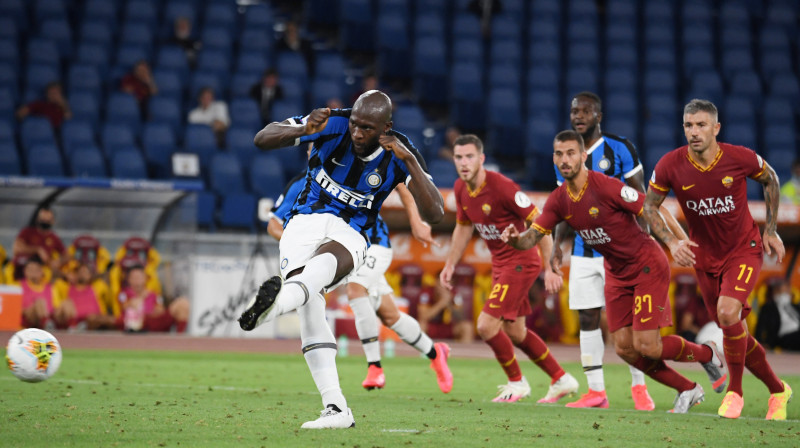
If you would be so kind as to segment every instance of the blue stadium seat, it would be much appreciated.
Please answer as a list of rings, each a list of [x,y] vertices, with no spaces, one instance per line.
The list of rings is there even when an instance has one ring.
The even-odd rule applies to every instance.
[[[6,63],[10,63],[15,65],[19,63],[19,53],[18,46],[14,41],[4,39],[0,41],[0,62]]]
[[[414,50],[414,89],[422,102],[441,104],[446,101],[447,54],[445,42],[434,38],[422,38],[417,41]]]
[[[71,58],[73,54],[73,36],[71,27],[66,17],[62,17],[60,18],[52,18],[44,20],[41,24],[41,29],[47,30],[47,36],[55,41],[60,57],[67,59]]]
[[[158,95],[172,98],[182,102],[183,96],[184,85],[181,79],[180,72],[172,69],[159,67],[153,70],[153,77],[158,87]]]
[[[258,103],[254,100],[249,98],[239,98],[231,101],[229,106],[232,125],[234,125],[252,130],[254,133],[262,127],[262,120]],[[325,103],[321,103],[319,107],[323,107]]]
[[[629,67],[619,67],[615,68],[610,68],[606,71],[605,78],[605,86],[604,91],[606,96],[612,93],[624,91],[633,93],[638,92],[638,87],[639,71]]]
[[[13,18],[22,30],[26,30],[29,26],[28,13],[26,6],[23,2],[23,0],[5,0],[0,3],[0,16]]]
[[[107,123],[103,125],[101,132],[101,143],[104,153],[109,160],[115,151],[120,148],[127,147],[133,147],[136,145],[133,130],[127,125],[119,123]]]
[[[32,176],[39,176],[60,177],[65,175],[63,162],[60,154],[57,148],[54,144],[36,144],[27,151],[27,162],[28,174]]]
[[[17,93],[19,89],[19,77],[18,68],[14,64],[10,63],[0,62],[0,85],[13,89],[13,93]]]
[[[224,85],[230,76],[231,62],[227,52],[217,49],[207,48],[199,53],[196,71],[203,71],[217,74],[220,78],[220,80]]]
[[[375,15],[372,4],[369,0],[340,0],[339,7],[339,15],[340,29],[339,41],[346,50],[365,51],[373,51],[374,47],[374,39],[366,38],[364,36],[375,36],[373,23]]]
[[[482,33],[480,19],[474,14],[463,12],[459,12],[453,17],[452,24],[452,37],[454,42],[463,39],[473,40],[474,39],[482,39]]]
[[[655,120],[649,120],[644,126],[642,137],[644,144],[642,145],[647,151],[648,156],[652,152],[661,153],[675,149],[678,145],[677,133],[680,128],[675,122]],[[646,166],[651,167],[655,167],[655,163],[647,163]]]
[[[311,90],[310,99],[312,108],[324,107],[329,99],[335,98],[344,101],[343,94],[340,84],[338,82],[327,80],[314,80],[311,84]],[[253,106],[257,109],[257,105],[253,101]],[[258,115],[255,116],[257,119]]]
[[[629,117],[633,118],[638,117],[639,108],[635,88],[627,91],[623,90],[611,93],[607,93],[603,99],[603,113],[604,117]],[[610,132],[620,132],[619,130]]]
[[[70,170],[73,177],[107,177],[107,172],[104,159],[99,149],[94,146],[81,146],[68,155]]]
[[[243,22],[245,28],[249,28],[272,29],[274,18],[272,10],[267,4],[256,4],[248,7],[246,9],[243,16],[244,21]]]
[[[570,98],[575,94],[579,92],[589,90],[587,91],[597,92],[599,85],[595,71],[590,66],[581,66],[577,65],[571,67],[567,73],[566,78],[566,93]]]
[[[602,128],[604,132],[608,132],[611,134],[626,138],[635,143],[638,142],[638,128],[639,130],[638,117],[636,114],[620,115],[606,115],[604,112],[603,124]]]
[[[226,145],[227,151],[237,156],[242,167],[250,166],[251,160],[259,151],[254,144],[254,133],[251,129],[239,127],[235,122],[226,133]]]
[[[311,111],[305,110],[303,104],[295,100],[286,99],[282,100],[278,100],[273,103],[272,110],[272,118],[277,121],[282,121],[288,118],[296,116],[300,116]]]
[[[170,125],[164,122],[149,122],[144,125],[142,136],[142,146],[148,172],[155,178],[166,178],[170,176],[172,172],[171,160],[173,154],[176,150],[177,144],[175,131]]]
[[[568,66],[579,64],[596,65],[600,62],[600,56],[596,42],[580,42],[569,43],[568,48],[568,58],[567,60]]]
[[[173,97],[159,94],[149,99],[147,104],[148,110],[148,118],[150,121],[162,123],[169,125],[177,136],[182,132],[182,125],[184,118],[179,100]]]
[[[158,69],[164,69],[177,72],[179,76],[183,77],[189,75],[189,66],[187,57],[185,51],[180,47],[173,45],[165,45],[160,48],[157,54],[155,67]]]
[[[591,19],[596,20],[598,13],[598,8],[596,2],[589,0],[569,0],[569,6],[570,16],[575,17],[578,19]]]
[[[788,51],[777,49],[769,49],[759,53],[759,67],[762,75],[766,78],[771,77],[773,74],[778,73],[791,72],[793,69],[792,65],[791,55]]]
[[[771,79],[769,87],[769,93],[771,96],[787,98],[796,103],[800,98],[800,86],[798,83],[798,78],[791,72],[784,72],[776,75]]]
[[[506,87],[521,90],[521,76],[519,67],[511,65],[493,65],[489,68],[489,85],[493,87],[503,88]]]
[[[722,63],[721,73],[729,82],[733,77],[736,74],[743,71],[753,71],[754,63],[751,50],[748,48],[739,48],[735,47],[731,48],[723,48],[721,59]]]
[[[376,31],[376,44],[378,69],[384,78],[400,79],[404,79],[409,77],[411,73],[410,66],[407,62],[410,57],[411,39],[406,21],[401,17],[394,15],[379,15]]]
[[[316,57],[316,79],[332,79],[340,81],[342,80],[346,71],[346,64],[341,54],[333,52],[325,52],[323,53],[318,53]]]
[[[557,45],[561,45],[561,31],[560,22],[554,22],[546,19],[538,18],[534,18],[529,24],[529,40],[534,43],[545,42],[551,43]]]
[[[244,178],[242,168],[236,155],[228,153],[217,153],[212,156],[209,166],[209,185],[212,191],[222,196],[234,193],[241,193],[245,192]]]
[[[268,68],[269,64],[268,60],[263,53],[255,51],[241,51],[237,59],[236,66],[236,72],[241,73],[256,73],[260,76]]]
[[[44,89],[48,83],[55,81],[59,81],[61,77],[58,70],[58,67],[50,64],[33,63],[28,65],[27,68],[25,78],[27,91],[33,91],[38,96],[43,95]]]
[[[308,0],[304,2],[304,13],[303,15],[308,23],[314,25],[320,25],[324,27],[332,27],[338,24],[340,6],[339,4],[339,0]]]
[[[675,20],[674,4],[670,2],[643,2],[643,13],[646,30],[650,25],[658,23],[665,23],[672,24]]]
[[[215,216],[217,204],[216,205],[217,200],[216,195],[205,190],[196,193],[196,201],[197,213],[196,218],[198,227],[209,230],[213,232],[216,229]]]
[[[65,155],[70,155],[76,149],[82,147],[94,147],[96,144],[93,127],[91,123],[87,121],[71,119],[64,122],[61,128],[61,140]]]
[[[542,116],[561,117],[562,99],[558,89],[536,88],[538,89],[529,89],[527,104],[528,116],[532,118]]]
[[[22,169],[19,155],[13,141],[0,141],[0,175],[18,175],[22,174]]]
[[[240,51],[257,51],[266,54],[270,54],[272,47],[272,39],[266,29],[256,28],[254,29],[246,28],[242,30],[239,40]]]
[[[232,99],[241,98],[251,98],[250,93],[252,87],[261,81],[261,73],[253,72],[235,72],[231,78],[230,89],[231,87],[230,95]]]
[[[0,142],[15,142],[16,134],[14,126],[10,120],[0,120]]]
[[[748,122],[757,123],[754,104],[746,95],[728,94],[721,110],[719,119],[724,125],[727,130],[729,122]]]
[[[532,2],[529,13],[530,18],[540,18],[547,21],[555,23],[559,23],[562,15],[562,2],[550,1],[539,1],[537,2]]]
[[[130,149],[120,149],[113,154],[111,158],[111,174],[113,178],[128,179],[147,179],[147,171],[145,162],[142,156],[138,151]]]
[[[645,42],[648,48],[655,46],[664,46],[674,48],[675,42],[675,33],[674,29],[671,25],[664,23],[656,23],[649,26],[645,26],[643,31]]]
[[[798,8],[796,2],[784,1],[786,2],[766,2],[766,15],[765,13],[766,23],[772,25],[776,25],[787,31],[796,32],[798,28],[797,26]]]
[[[150,55],[150,47],[146,45],[136,44],[121,44],[117,49],[115,59],[115,65],[129,71],[137,63],[142,60],[149,61]]]
[[[191,85],[189,93],[189,97],[192,101],[192,105],[203,87],[211,87],[218,97],[223,91],[223,84],[219,74],[215,72],[205,71],[200,71],[198,70],[193,73],[191,80]]]
[[[620,21],[609,23],[606,27],[605,37],[606,45],[618,44],[633,45],[635,46],[638,42],[638,35],[636,25],[637,21]]]
[[[733,75],[730,81],[729,94],[747,97],[752,103],[752,104],[757,106],[761,103],[763,96],[763,91],[761,83],[761,79],[753,70],[743,70]]]
[[[754,121],[748,121],[730,120],[725,123],[721,130],[721,134],[718,138],[719,141],[727,142],[733,144],[745,146],[752,149],[757,150],[759,146],[758,143],[758,138]]]
[[[543,42],[536,42],[529,46],[529,67],[548,66],[556,68],[560,68],[562,53],[560,49],[560,45],[556,42],[548,41]]]
[[[84,64],[74,64],[69,67],[67,78],[67,85],[70,91],[83,90],[99,94],[102,87],[101,77],[96,67],[92,65]]]
[[[123,22],[123,24],[120,36],[120,45],[131,45],[148,47],[152,47],[154,42],[154,38],[151,25],[145,22],[129,21]]]
[[[445,39],[445,23],[443,18],[437,14],[419,10],[414,22],[414,38],[415,40],[429,37],[439,39]]]
[[[254,195],[247,193],[235,193],[222,197],[219,215],[219,223],[220,227],[246,229],[251,231],[255,231],[256,204],[256,199]]]
[[[458,177],[458,174],[454,166],[452,161],[442,160],[444,159],[435,158],[437,159],[430,160],[428,164],[429,172],[433,178],[434,184],[440,188],[453,188],[454,184]]]
[[[284,176],[282,165],[280,159],[271,154],[260,153],[256,155],[249,166],[249,188],[257,197],[277,199],[282,192],[283,187],[288,180]]]
[[[691,83],[691,98],[687,98],[687,102],[693,98],[702,98],[710,100],[716,104],[720,104],[724,97],[724,89],[722,80],[716,70],[708,70],[698,71],[693,75]]]
[[[518,42],[518,39],[512,39],[504,38],[492,42],[490,50],[491,65],[500,64],[506,64],[514,66],[518,68],[522,66],[522,62],[524,58],[522,47]]]
[[[235,3],[225,2],[218,2],[216,3],[211,3],[207,5],[204,15],[205,18],[204,27],[220,27],[230,32],[233,31],[236,25],[238,15]]]
[[[117,22],[119,14],[119,7],[122,2],[102,0],[87,0],[84,7],[84,20],[98,20],[113,24]]]
[[[138,132],[141,120],[141,112],[138,103],[134,97],[126,93],[119,92],[115,92],[110,94],[106,104],[105,113],[106,122],[126,122]]]
[[[462,129],[475,131],[484,129],[486,119],[483,104],[484,99],[483,76],[483,71],[478,63],[472,62],[458,62],[451,68],[450,83],[451,90],[450,109],[452,121]]]
[[[300,53],[292,52],[283,52],[277,55],[276,67],[282,78],[291,78],[305,86],[307,85],[309,76],[308,68],[305,60]]]
[[[81,42],[77,48],[77,63],[94,66],[98,70],[98,74],[105,74],[110,64],[109,50],[107,45],[100,44],[92,42]]]
[[[59,64],[61,58],[58,46],[56,41],[52,39],[40,37],[34,37],[28,41],[26,53],[28,63]]]
[[[608,46],[606,50],[606,63],[608,67],[626,68],[632,70],[638,70],[638,54],[636,45],[631,43],[616,43]]]
[[[34,145],[48,145],[55,146],[56,143],[51,123],[48,119],[42,117],[32,116],[28,116],[22,123],[20,129],[20,135],[23,151],[28,152]]]
[[[154,2],[147,0],[130,0],[126,5],[124,13],[124,17],[126,21],[140,21],[149,23],[155,26],[158,18],[158,11]]]
[[[687,78],[691,78],[697,72],[709,70],[716,70],[715,65],[715,60],[712,47],[692,47],[683,52],[683,60],[684,74]]]
[[[637,2],[629,0],[608,0],[606,8],[606,14],[608,18],[608,21],[633,23],[638,20],[639,5]]]
[[[100,109],[98,97],[92,93],[86,92],[76,92],[70,94],[68,99],[74,120],[86,120],[94,125],[98,122],[100,114]]]
[[[163,10],[163,17],[160,28],[160,35],[162,38],[166,38],[171,35],[174,28],[175,20],[179,17],[184,17],[197,28],[198,22],[198,14],[197,7],[199,2],[193,1],[170,0],[165,6]]]
[[[682,115],[678,105],[677,99],[674,94],[666,93],[646,93],[644,99],[645,112],[643,115],[647,117],[651,120],[671,122],[679,123]]]
[[[86,18],[80,25],[79,35],[82,42],[89,42],[101,44],[108,46],[113,42],[114,35],[112,31],[112,24],[98,19],[90,19]],[[108,4],[113,2],[104,2]]]
[[[787,53],[790,51],[790,44],[786,30],[779,27],[767,26],[762,28],[759,37],[759,48],[760,52],[764,52],[771,50],[783,51]]]
[[[39,0],[35,3],[34,10],[34,17],[37,23],[42,24],[48,19],[55,18],[66,18],[67,14],[67,9],[63,0]]]
[[[688,48],[692,47],[697,48],[706,48],[713,49],[714,43],[712,24],[704,20],[697,20],[693,19],[690,21],[684,21],[681,33],[682,41],[684,48]]]
[[[560,90],[560,73],[555,67],[546,65],[541,65],[539,66],[531,66],[528,72],[527,79],[527,85],[529,93],[539,90],[549,90],[559,92]]]
[[[742,32],[742,28],[728,23],[722,23],[722,28],[720,32],[720,42],[724,42],[725,48],[734,49],[752,49],[753,35],[749,32]]]
[[[208,125],[188,124],[184,132],[183,145],[184,151],[197,154],[200,160],[201,167],[205,170],[207,168],[212,156],[217,152],[216,138],[211,128]]]
[[[774,169],[778,177],[779,183],[784,183],[792,177],[791,168],[791,161],[796,160],[797,158],[797,153],[792,148],[774,147],[772,149],[768,149],[767,157],[766,158],[768,162]],[[759,188],[763,194],[763,187],[759,184],[753,181]]]
[[[599,28],[597,19],[586,17],[579,19],[570,14],[570,20],[568,21],[566,39],[567,45],[582,43],[593,43],[599,41]]]
[[[526,132],[527,134],[527,145],[526,149],[528,155],[533,154],[553,155],[553,139],[559,130],[558,121],[555,115],[538,112],[528,119]]]
[[[489,93],[487,114],[488,146],[493,149],[492,154],[498,157],[518,157],[523,153],[522,140],[522,125],[523,121],[521,101],[517,90],[509,88],[492,88]]]
[[[671,45],[662,45],[648,48],[648,49],[644,54],[645,68],[656,69],[675,70],[677,62],[676,58],[675,47]]]
[[[765,99],[761,108],[762,114],[762,130],[769,126],[794,127],[795,123],[792,101],[784,95],[774,95]]]
[[[407,21],[411,7],[410,0],[384,0],[378,4],[378,16],[387,15],[395,15]]]
[[[453,52],[452,57],[453,61],[462,62],[469,62],[476,63],[483,65],[484,60],[482,39],[478,38],[477,39],[462,37],[453,41],[452,52]]]

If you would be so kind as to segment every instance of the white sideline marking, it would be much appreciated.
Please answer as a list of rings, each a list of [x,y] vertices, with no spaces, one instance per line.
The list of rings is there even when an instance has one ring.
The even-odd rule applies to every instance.
[[[425,431],[414,429],[382,429],[382,432],[397,433],[427,433],[431,431]]]

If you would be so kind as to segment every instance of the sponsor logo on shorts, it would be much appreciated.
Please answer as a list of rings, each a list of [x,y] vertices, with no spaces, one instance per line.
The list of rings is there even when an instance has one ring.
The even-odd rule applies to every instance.
[[[641,323],[645,323],[652,319],[652,317],[647,317],[649,318],[641,318],[640,321]]]
[[[285,269],[287,267],[288,263],[288,258],[283,258],[280,265],[281,269]]]
[[[502,305],[489,304],[489,307],[494,309],[502,307],[500,306]]]
[[[745,288],[741,288],[737,286],[736,285],[734,289],[737,291],[740,291],[743,292],[747,290]]]

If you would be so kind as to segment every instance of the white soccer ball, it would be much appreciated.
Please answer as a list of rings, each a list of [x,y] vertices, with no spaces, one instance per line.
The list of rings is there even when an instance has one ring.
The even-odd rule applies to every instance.
[[[58,369],[62,360],[62,351],[59,343],[53,335],[46,331],[38,329],[31,328],[19,331],[10,338],[6,348],[6,358],[9,368],[18,379],[27,382],[41,382],[51,377]]]

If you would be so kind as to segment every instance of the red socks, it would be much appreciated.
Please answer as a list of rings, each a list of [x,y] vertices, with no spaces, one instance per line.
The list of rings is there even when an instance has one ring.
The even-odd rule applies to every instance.
[[[552,384],[564,375],[564,371],[551,353],[543,340],[534,332],[528,329],[525,339],[521,343],[517,345],[533,362],[550,376]]]
[[[679,362],[693,362],[706,363],[711,361],[713,355],[710,347],[693,343],[688,341],[681,337],[676,335],[669,335],[662,337],[662,354],[661,359],[666,360],[673,360]]]
[[[722,328],[724,337],[723,342],[726,361],[730,375],[728,390],[743,396],[742,384],[742,380],[748,341],[748,335],[741,321],[731,325]]]
[[[676,390],[680,393],[694,388],[696,384],[670,367],[662,360],[652,360],[641,356],[633,365],[647,375],[659,382]]]
[[[508,377],[509,381],[520,381],[522,377],[521,371],[514,352],[514,346],[511,340],[505,332],[501,330],[493,337],[485,341],[491,348],[495,354],[495,356]]]
[[[763,347],[756,341],[752,335],[748,334],[746,355],[745,360],[745,366],[759,379],[768,387],[770,394],[779,393],[783,392],[784,388],[782,382],[774,373],[766,359],[766,353]]]

